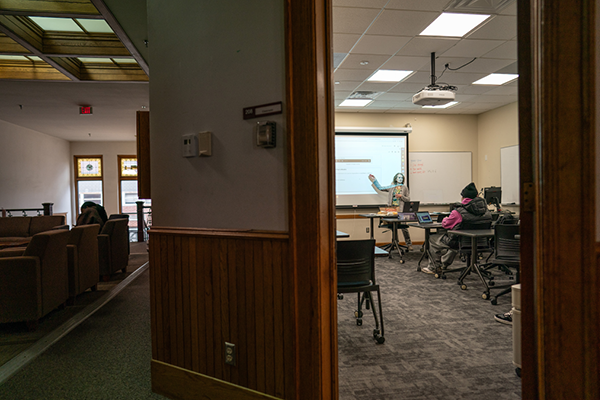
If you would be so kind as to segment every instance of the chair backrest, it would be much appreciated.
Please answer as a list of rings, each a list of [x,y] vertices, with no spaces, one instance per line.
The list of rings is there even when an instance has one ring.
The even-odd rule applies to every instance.
[[[129,220],[130,216],[129,214],[111,214],[108,219],[125,219]]]
[[[520,258],[520,240],[514,237],[520,233],[520,225],[512,224],[495,224],[495,234],[494,238],[495,242],[495,258],[511,259],[517,262]]]
[[[368,239],[366,240],[350,240],[338,241],[336,250],[337,258],[337,267],[338,285],[363,285],[371,283],[375,284],[374,267],[374,255],[375,239]]]

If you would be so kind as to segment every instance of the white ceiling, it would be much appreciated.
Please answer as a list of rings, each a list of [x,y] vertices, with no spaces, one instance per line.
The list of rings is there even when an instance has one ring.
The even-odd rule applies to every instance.
[[[517,101],[517,81],[500,86],[473,86],[472,82],[490,73],[497,72],[516,73],[517,48],[516,37],[516,0],[333,0],[333,21],[334,57],[339,64],[334,69],[336,112],[478,114]],[[135,112],[148,109],[149,95],[148,83],[127,83],[20,81],[0,80],[0,120],[70,141],[135,141]],[[456,2],[474,5],[508,4],[484,24],[462,39],[425,37],[418,37],[419,33],[451,4]],[[436,52],[436,75],[440,75],[447,62],[454,69],[478,57],[475,61],[458,71],[446,71],[438,81],[459,87],[456,97],[460,104],[447,109],[423,109],[412,104],[411,96],[430,83],[430,52]],[[401,83],[366,83],[367,78],[380,68],[414,70],[414,74]],[[339,104],[353,92],[358,91],[381,92],[371,104],[363,108],[340,109]],[[80,105],[93,106],[93,115],[79,115]],[[368,61],[368,65],[361,65],[361,61]]]
[[[491,73],[517,73],[517,49],[516,0],[333,0],[334,88],[336,112],[418,113],[477,114],[517,101],[517,80],[501,86],[472,85],[473,82]],[[462,38],[422,37],[417,36],[445,10],[460,11],[459,7],[468,7],[470,12],[481,7],[498,8],[486,22]],[[412,103],[412,95],[431,83],[431,52],[436,52],[435,74],[439,79],[438,84],[445,83],[457,87],[456,100],[460,103],[448,109],[424,109]],[[368,78],[379,69],[411,70],[416,72],[401,83],[367,82]],[[365,107],[339,107],[340,103],[355,91],[371,91],[377,93],[375,100]],[[473,62],[457,71],[446,70],[440,78],[446,64],[455,69],[474,59]]]

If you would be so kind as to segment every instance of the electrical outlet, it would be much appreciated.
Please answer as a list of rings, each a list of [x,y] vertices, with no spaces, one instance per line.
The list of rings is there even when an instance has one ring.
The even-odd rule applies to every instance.
[[[229,365],[235,366],[236,364],[236,359],[235,344],[225,342],[225,363]]]
[[[370,228],[368,226],[366,229],[366,233],[369,233]]]

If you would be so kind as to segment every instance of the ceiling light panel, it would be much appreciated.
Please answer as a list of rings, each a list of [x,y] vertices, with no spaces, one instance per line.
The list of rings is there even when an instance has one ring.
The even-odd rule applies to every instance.
[[[87,32],[94,33],[114,33],[106,21],[101,19],[79,19],[78,17],[77,22],[81,24]]]
[[[490,15],[482,14],[469,14],[447,13],[443,13],[424,30],[419,35],[424,36],[461,37],[462,37],[471,31],[490,17]]]
[[[502,85],[506,83],[514,80],[518,78],[518,74],[491,74],[472,83],[475,85]]]
[[[53,31],[76,32],[83,32],[83,30],[70,18],[39,17],[29,17],[29,19],[36,23],[39,27],[45,31]]]
[[[367,105],[373,101],[374,100],[368,99],[346,99],[338,106],[343,107],[363,107]]]
[[[0,55],[0,60],[14,60],[23,61],[27,61],[27,57],[26,59],[24,56],[6,55]]]
[[[393,70],[380,70],[367,79],[368,81],[377,82],[399,82],[411,75],[415,71]]]

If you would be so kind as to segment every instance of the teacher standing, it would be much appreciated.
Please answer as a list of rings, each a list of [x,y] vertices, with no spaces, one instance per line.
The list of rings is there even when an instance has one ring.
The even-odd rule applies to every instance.
[[[382,186],[378,181],[374,175],[370,174],[369,179],[372,183],[373,187],[379,191],[388,192],[388,206],[398,207],[401,212],[405,203],[410,201],[409,189],[405,184],[405,179],[404,174],[400,173],[395,174],[390,186]],[[409,251],[413,249],[411,240],[408,228],[401,228],[408,249]]]

